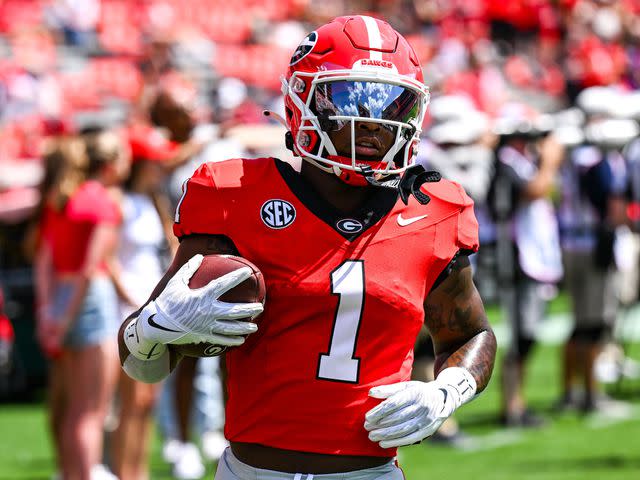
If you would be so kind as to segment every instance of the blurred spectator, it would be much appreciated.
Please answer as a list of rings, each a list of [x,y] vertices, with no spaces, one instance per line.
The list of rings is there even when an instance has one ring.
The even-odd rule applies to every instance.
[[[559,214],[567,286],[572,302],[574,327],[563,351],[563,395],[559,404],[559,408],[578,408],[589,411],[607,407],[599,388],[595,373],[595,363],[604,342],[609,340],[618,307],[615,253],[616,227],[627,223],[625,194],[628,188],[627,168],[619,149],[631,138],[622,138],[617,135],[625,130],[619,121],[602,119],[602,109],[609,107],[610,98],[607,90],[584,90],[578,101],[590,118],[585,133],[587,143],[574,149],[562,173],[562,202]],[[578,391],[574,385],[579,377],[585,392]]]
[[[498,264],[501,270],[501,300],[511,328],[510,342],[502,364],[503,422],[512,427],[534,427],[542,424],[542,419],[528,408],[524,393],[527,363],[536,341],[536,333],[544,317],[548,295],[544,287],[559,281],[563,275],[557,223],[550,195],[554,187],[557,172],[564,157],[563,148],[552,135],[540,137],[524,122],[516,119],[509,131],[502,131],[501,145],[497,152],[497,165],[493,188],[493,206],[498,228]]]
[[[31,116],[40,115],[46,117],[59,117],[63,110],[63,102],[61,88],[55,73],[56,59],[56,52],[53,37],[49,32],[41,28],[16,30],[8,39],[11,47],[11,61],[0,70],[0,83],[4,92],[0,100],[0,120],[5,121],[17,120]]]
[[[4,294],[0,285],[0,397],[4,397],[10,390],[11,372],[13,368],[13,355],[15,335],[11,321],[5,313],[4,304]]]
[[[516,53],[507,58],[504,67],[505,76],[512,91],[511,96],[535,106],[540,111],[556,111],[565,105],[566,83],[563,72],[560,66],[560,49],[557,40],[547,41],[536,39],[528,42],[521,42],[521,46]]]
[[[472,103],[466,96],[443,96],[433,99],[431,107],[432,124],[426,133],[427,140],[423,140],[419,150],[417,162],[441,173],[443,177],[460,183],[474,201],[474,209],[480,224],[480,240],[483,245],[494,240],[488,212],[487,198],[494,173],[494,155],[493,150],[495,139],[489,130],[488,117],[474,108]],[[474,254],[470,260],[474,262]]]
[[[145,83],[152,86],[156,85],[162,76],[170,72],[175,69],[175,64],[172,53],[172,44],[170,39],[156,34],[150,40],[147,44],[145,53],[138,65],[143,75]]]
[[[169,193],[174,204],[177,204],[182,194],[182,185],[198,166],[207,161],[217,161],[229,158],[241,157],[245,154],[237,143],[224,138],[218,138],[216,129],[213,125],[198,124],[195,112],[195,94],[186,84],[168,84],[166,89],[161,90],[150,105],[150,118],[155,125],[165,130],[170,140],[179,146],[178,155],[165,162],[166,167],[173,170],[169,184]],[[161,422],[165,437],[165,458],[172,462],[174,475],[179,478],[198,478],[204,474],[204,468],[199,451],[192,441],[191,423],[193,411],[201,411],[198,405],[203,402],[211,404],[222,404],[221,394],[216,393],[216,381],[209,381],[205,389],[193,389],[198,369],[203,368],[203,363],[211,363],[216,370],[218,359],[200,359],[185,357],[177,367],[171,381],[166,383],[161,396],[171,395],[172,401],[168,399],[161,400]],[[226,441],[217,442],[215,434],[222,428],[221,416],[215,417],[214,413],[223,411],[210,405],[204,411],[203,432],[215,448],[208,449],[214,458],[219,456],[226,445]],[[175,415],[166,409],[175,409]],[[173,428],[174,418],[178,429]]]
[[[51,25],[57,27],[63,32],[66,45],[79,47],[87,51],[92,50],[96,48],[96,32],[100,16],[101,0],[55,0],[49,8],[48,14]]]
[[[198,123],[195,113],[195,93],[187,87],[183,88],[179,85],[172,84],[166,89],[160,91],[150,105],[149,115],[153,124],[163,129],[171,141],[178,146],[176,156],[164,163],[172,172],[169,184],[169,191],[172,201],[176,204],[182,194],[182,184],[195,170],[198,166],[207,161],[215,161],[228,158],[238,158],[244,154],[242,147],[237,143],[221,136],[225,133],[215,125]],[[243,104],[238,101],[237,106]]]
[[[445,178],[453,180],[461,184],[477,205],[481,206],[485,204],[493,172],[493,152],[487,144],[488,120],[486,116],[470,109],[462,112],[460,118],[453,118],[434,124],[427,133],[431,145],[425,145],[424,153],[421,145],[420,155],[427,167],[439,171]],[[446,100],[445,96],[437,100]]]
[[[164,270],[163,254],[174,241],[167,227],[171,224],[168,199],[163,194],[166,173],[162,162],[172,156],[172,151],[160,148],[155,138],[159,134],[150,128],[136,128],[129,132],[129,142],[131,147],[132,165],[128,178],[124,181],[124,195],[122,199],[123,222],[115,261],[111,262],[110,270],[120,301],[119,318],[123,320],[145,303]],[[112,448],[113,470],[118,478],[140,480],[149,478],[149,449],[152,415],[160,385],[136,382],[120,370],[118,394],[120,415],[118,425],[111,442]]]
[[[163,459],[172,465],[173,475],[180,479],[200,478],[204,471],[202,456],[211,461],[218,461],[228,444],[223,434],[224,422],[224,391],[222,383],[222,364],[219,357],[200,358],[194,365],[193,379],[191,397],[193,399],[189,409],[190,416],[188,433],[193,436],[186,442],[181,439],[175,401],[177,397],[176,382],[181,379],[174,372],[164,383],[158,405],[157,413],[158,423],[164,439],[162,450]],[[202,455],[192,440],[199,437]],[[185,388],[187,375],[183,375]]]
[[[624,2],[585,0],[576,1],[567,19],[567,67],[568,79],[572,87],[572,99],[583,89],[592,86],[616,84],[620,83],[629,64],[621,41],[624,33],[623,16]]]
[[[113,133],[102,133],[89,138],[86,150],[82,141],[74,138],[61,140],[48,155],[60,157],[48,163],[62,169],[46,196],[35,268],[37,303],[37,334],[39,342],[51,361],[50,384],[50,420],[58,466],[64,478],[110,478],[100,465],[102,453],[102,429],[108,403],[112,395],[118,373],[117,352],[111,339],[117,330],[117,302],[115,290],[109,277],[106,262],[115,246],[121,217],[119,209],[108,188],[118,184],[127,173],[129,159],[123,152],[118,139]]]
[[[444,93],[448,95],[464,95],[473,100],[474,108],[493,115],[498,113],[499,109],[509,98],[509,94],[503,72],[494,65],[492,47],[485,42],[479,42],[474,44],[473,48],[467,48],[458,38],[446,39],[435,60],[437,65],[441,68],[440,75],[444,75],[442,87]]]

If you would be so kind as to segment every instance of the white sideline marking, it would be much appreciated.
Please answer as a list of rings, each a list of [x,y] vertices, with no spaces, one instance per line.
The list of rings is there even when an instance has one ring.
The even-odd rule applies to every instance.
[[[606,412],[592,414],[588,419],[586,423],[588,428],[593,429],[599,429],[608,427],[616,424],[639,419],[640,417],[640,408],[636,406],[630,405],[623,402],[617,402],[612,406],[608,407]]]
[[[570,313],[561,313],[547,316],[541,323],[537,333],[537,339],[540,343],[550,345],[555,345],[564,343],[571,331],[573,323]],[[640,304],[629,309],[621,310],[619,313],[615,329],[615,337],[621,340],[632,342],[640,342]],[[508,345],[510,332],[509,326],[507,320],[493,327],[498,341],[500,346]]]
[[[491,450],[519,443],[523,438],[522,433],[518,431],[502,429],[482,436],[472,436],[467,444],[462,445],[461,450],[468,452],[475,452]]]
[[[491,450],[515,444],[521,442],[524,438],[521,431],[510,429],[501,429],[491,433],[480,435],[474,435],[470,437],[470,440],[457,449],[464,452],[478,452]],[[402,448],[398,452],[398,460],[401,465],[404,460]],[[427,440],[423,446],[430,447]]]

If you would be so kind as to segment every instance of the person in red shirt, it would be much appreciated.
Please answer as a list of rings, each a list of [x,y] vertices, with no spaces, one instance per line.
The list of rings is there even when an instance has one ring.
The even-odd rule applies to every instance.
[[[58,165],[58,173],[45,198],[41,223],[40,240],[35,261],[37,312],[37,335],[40,345],[51,360],[50,412],[52,432],[59,469],[65,479],[89,480],[94,469],[99,468],[102,451],[103,423],[117,377],[115,345],[111,341],[117,329],[117,297],[108,273],[106,261],[116,243],[121,216],[118,206],[108,189],[119,183],[128,170],[129,159],[114,133],[98,133],[88,139],[86,147],[82,140],[75,138],[63,141],[48,155],[58,157],[57,161],[48,158],[46,164]]]
[[[232,348],[224,354],[228,373],[225,435],[231,443],[218,464],[216,479],[266,478],[295,480],[321,474],[323,479],[403,479],[395,458],[397,447],[416,443],[433,434],[452,413],[486,387],[495,361],[496,343],[473,280],[467,256],[479,247],[472,201],[460,186],[412,164],[429,96],[416,55],[406,40],[385,22],[364,16],[340,17],[309,34],[294,52],[284,85],[288,148],[303,159],[300,172],[278,158],[236,159],[202,164],[187,183],[176,211],[174,232],[182,241],[173,262],[144,307],[123,322],[118,338],[124,371],[143,381],[154,382],[167,375],[178,358],[172,345],[205,341]],[[243,267],[192,291],[187,282],[206,254],[231,253],[247,258],[262,270],[267,286],[266,304],[221,302],[217,298],[251,274]],[[410,381],[414,342],[424,321],[432,337],[436,354],[435,381]],[[245,319],[262,314],[259,326]]]

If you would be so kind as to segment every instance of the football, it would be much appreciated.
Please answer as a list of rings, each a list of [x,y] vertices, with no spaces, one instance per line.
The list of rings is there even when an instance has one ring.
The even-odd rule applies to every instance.
[[[231,303],[248,303],[259,302],[264,304],[266,289],[263,275],[255,265],[243,258],[230,255],[209,255],[204,257],[202,263],[190,280],[189,287],[194,289],[203,287],[211,281],[220,277],[230,272],[246,266],[252,269],[253,274],[246,280],[222,295],[219,300]],[[181,345],[169,345],[170,349],[185,356],[196,357],[210,357],[222,354],[228,347],[206,343],[193,343]],[[257,322],[258,318],[246,320]]]

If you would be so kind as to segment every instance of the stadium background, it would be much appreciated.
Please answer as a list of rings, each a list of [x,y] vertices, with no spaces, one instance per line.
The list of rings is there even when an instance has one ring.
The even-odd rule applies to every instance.
[[[408,38],[420,57],[433,96],[464,95],[474,111],[482,113],[487,129],[515,115],[535,123],[542,113],[553,114],[571,108],[582,89],[604,85],[615,90],[619,103],[610,107],[637,121],[640,110],[635,90],[640,86],[640,3],[636,0],[516,0],[441,1],[241,0],[232,2],[213,0],[0,0],[0,283],[5,291],[7,312],[15,328],[14,368],[0,379],[3,402],[0,406],[0,479],[49,478],[52,471],[52,455],[46,433],[42,400],[46,365],[33,339],[32,285],[30,264],[21,247],[28,222],[38,200],[37,185],[42,174],[41,152],[49,137],[71,134],[91,125],[120,126],[134,122],[148,88],[162,81],[192,97],[201,121],[224,126],[231,137],[256,154],[277,152],[281,156],[282,130],[262,117],[262,108],[280,109],[279,84],[291,53],[308,31],[338,15],[358,12],[383,17]],[[532,379],[526,388],[534,406],[546,411],[551,423],[539,431],[502,431],[497,426],[499,403],[497,375],[487,393],[459,413],[463,428],[478,439],[466,452],[422,445],[402,450],[401,458],[409,479],[475,475],[487,478],[585,478],[630,479],[640,475],[638,380],[621,379],[609,387],[613,396],[630,401],[630,408],[610,416],[556,415],[549,410],[559,394],[559,346],[569,329],[569,307],[563,292],[552,305],[532,367]],[[634,304],[627,307],[621,338],[631,358],[640,356],[638,316]],[[507,334],[498,306],[488,308],[502,345]],[[155,448],[153,460],[153,478],[170,478]],[[488,305],[495,301],[490,275],[483,289]],[[564,126],[557,116],[555,128]]]

